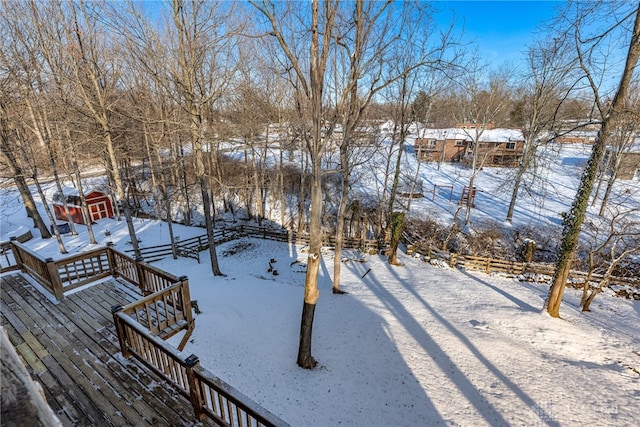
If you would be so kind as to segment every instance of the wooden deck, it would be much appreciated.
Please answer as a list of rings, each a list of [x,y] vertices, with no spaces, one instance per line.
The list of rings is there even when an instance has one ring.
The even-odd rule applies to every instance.
[[[60,303],[53,303],[20,274],[0,277],[1,297],[1,323],[33,379],[41,383],[47,401],[64,426],[190,426],[213,425],[209,421],[201,422],[195,418],[189,401],[176,392],[161,379],[133,359],[124,359],[120,353],[111,312],[111,306],[124,305],[141,297],[136,290],[114,280],[101,283],[67,296]],[[17,421],[14,425],[30,425],[28,420]],[[3,422],[8,421],[3,413]]]

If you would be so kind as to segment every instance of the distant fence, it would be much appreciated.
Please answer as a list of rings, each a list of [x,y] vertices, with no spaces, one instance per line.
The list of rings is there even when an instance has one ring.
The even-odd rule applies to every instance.
[[[439,259],[446,262],[452,267],[458,267],[473,271],[482,271],[486,273],[500,273],[516,275],[526,274],[535,275],[554,276],[555,266],[551,264],[518,262],[467,255],[462,255],[443,251],[418,243],[412,243],[406,234],[403,239],[407,249],[407,253],[412,254],[417,253],[426,257],[427,260],[434,259]],[[640,288],[640,278],[628,277],[611,276],[610,281],[610,285],[625,285]],[[571,282],[580,280],[584,282],[588,278],[588,273],[576,270],[571,270],[568,279]],[[602,280],[605,276],[593,273],[591,276],[591,281],[597,282]]]
[[[298,244],[309,244],[310,238],[309,234],[288,230],[246,225],[231,226],[214,230],[214,241],[216,245],[224,242],[234,240],[244,236],[268,240]],[[200,252],[208,249],[209,245],[207,235],[205,234],[183,240],[179,240],[173,243],[140,248],[140,255],[148,262],[153,262],[167,256],[173,256],[173,245],[176,250],[176,255],[195,259],[200,263]],[[380,246],[377,240],[343,237],[343,249],[358,249],[368,253],[378,253]],[[335,246],[335,235],[323,237],[323,247]],[[132,248],[125,251],[130,254],[134,252]]]

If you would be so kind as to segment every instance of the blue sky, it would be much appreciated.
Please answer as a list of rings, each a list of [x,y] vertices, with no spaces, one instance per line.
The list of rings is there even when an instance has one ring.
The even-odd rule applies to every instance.
[[[550,1],[434,1],[433,6],[442,11],[439,18],[440,23],[446,23],[455,15],[457,24],[456,29],[461,31],[463,24],[465,32],[464,41],[474,41],[479,45],[480,53],[487,63],[494,65],[499,65],[505,62],[521,62],[524,58],[523,53],[539,31],[539,26],[556,15],[557,9],[563,6],[566,2]]]

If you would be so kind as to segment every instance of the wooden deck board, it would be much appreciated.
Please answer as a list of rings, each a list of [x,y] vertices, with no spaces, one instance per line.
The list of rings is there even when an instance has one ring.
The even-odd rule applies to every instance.
[[[42,385],[46,398],[64,426],[105,425],[169,426],[212,425],[195,420],[189,401],[174,390],[160,378],[132,359],[124,359],[120,354],[110,309],[114,305],[126,305],[141,296],[135,290],[113,280],[101,283],[67,296],[57,304],[52,303],[19,274],[0,277],[2,292],[2,324],[32,377]]]

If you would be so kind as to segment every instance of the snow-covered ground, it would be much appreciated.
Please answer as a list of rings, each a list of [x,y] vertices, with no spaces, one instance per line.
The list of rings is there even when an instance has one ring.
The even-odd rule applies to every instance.
[[[579,293],[568,288],[562,310],[564,320],[554,319],[541,312],[547,285],[434,266],[401,254],[402,267],[390,266],[382,255],[364,256],[352,252],[343,266],[343,288],[349,294],[340,296],[331,294],[332,257],[329,251],[323,259],[314,329],[313,354],[320,364],[313,372],[297,368],[296,360],[304,276],[297,260],[306,258],[301,246],[245,238],[218,246],[220,264],[226,278],[212,277],[208,263],[188,259],[165,259],[154,264],[161,268],[190,278],[191,294],[202,312],[196,316],[196,329],[184,352],[198,355],[203,366],[294,426],[483,425],[636,425],[640,417],[640,302],[611,297],[608,291],[597,297],[589,314],[578,312]],[[144,246],[168,239],[165,223],[136,219]],[[118,250],[128,249],[125,223],[102,219],[96,228],[102,244],[108,238],[100,232],[107,227]],[[34,239],[26,244],[44,256],[56,254],[56,242]],[[66,236],[65,241],[72,253],[87,249],[85,234],[77,237]],[[198,235],[202,230],[176,226],[181,236]],[[273,257],[278,276],[268,272],[269,262]]]
[[[516,425],[609,425],[624,426],[637,425],[640,417],[640,301],[613,298],[608,290],[594,300],[591,314],[578,311],[579,292],[568,288],[561,311],[564,320],[552,319],[541,311],[548,285],[434,266],[401,253],[402,266],[390,266],[383,256],[351,253],[343,266],[342,288],[349,294],[339,296],[331,294],[332,252],[324,254],[320,280],[320,295],[314,325],[313,354],[320,364],[314,371],[302,370],[295,365],[305,278],[298,260],[304,260],[303,247],[246,238],[218,246],[219,263],[226,277],[213,277],[204,253],[202,265],[191,259],[165,259],[154,264],[160,268],[189,277],[192,297],[199,305],[194,334],[183,352],[196,354],[204,367],[294,426]],[[516,210],[515,224],[559,224],[559,213],[568,210],[588,152],[584,146],[566,146],[561,152],[549,151],[549,167],[542,173],[547,179],[533,183]],[[469,172],[454,165],[421,165],[426,198],[413,200],[412,209],[419,215],[433,215],[449,221]],[[502,222],[508,201],[504,185],[509,171],[486,167],[478,177],[479,196],[471,220],[494,219]],[[30,228],[15,191],[1,190],[0,241]],[[120,251],[130,249],[125,222],[101,219],[94,229],[100,244],[112,241]],[[152,220],[133,220],[143,247],[169,242],[167,224]],[[624,200],[629,208],[640,204],[640,183],[623,180],[616,185],[614,200]],[[78,226],[81,235],[63,237],[70,254],[90,249],[84,226]],[[36,237],[26,244],[44,256],[58,257],[55,239],[44,241]],[[431,200],[433,184],[455,185],[453,203],[439,193]],[[183,239],[203,233],[203,229],[176,225],[176,234]],[[377,188],[376,179],[362,175],[359,187]],[[415,159],[408,155],[405,160],[407,171],[416,166]],[[278,276],[268,272],[269,260],[274,258]]]

